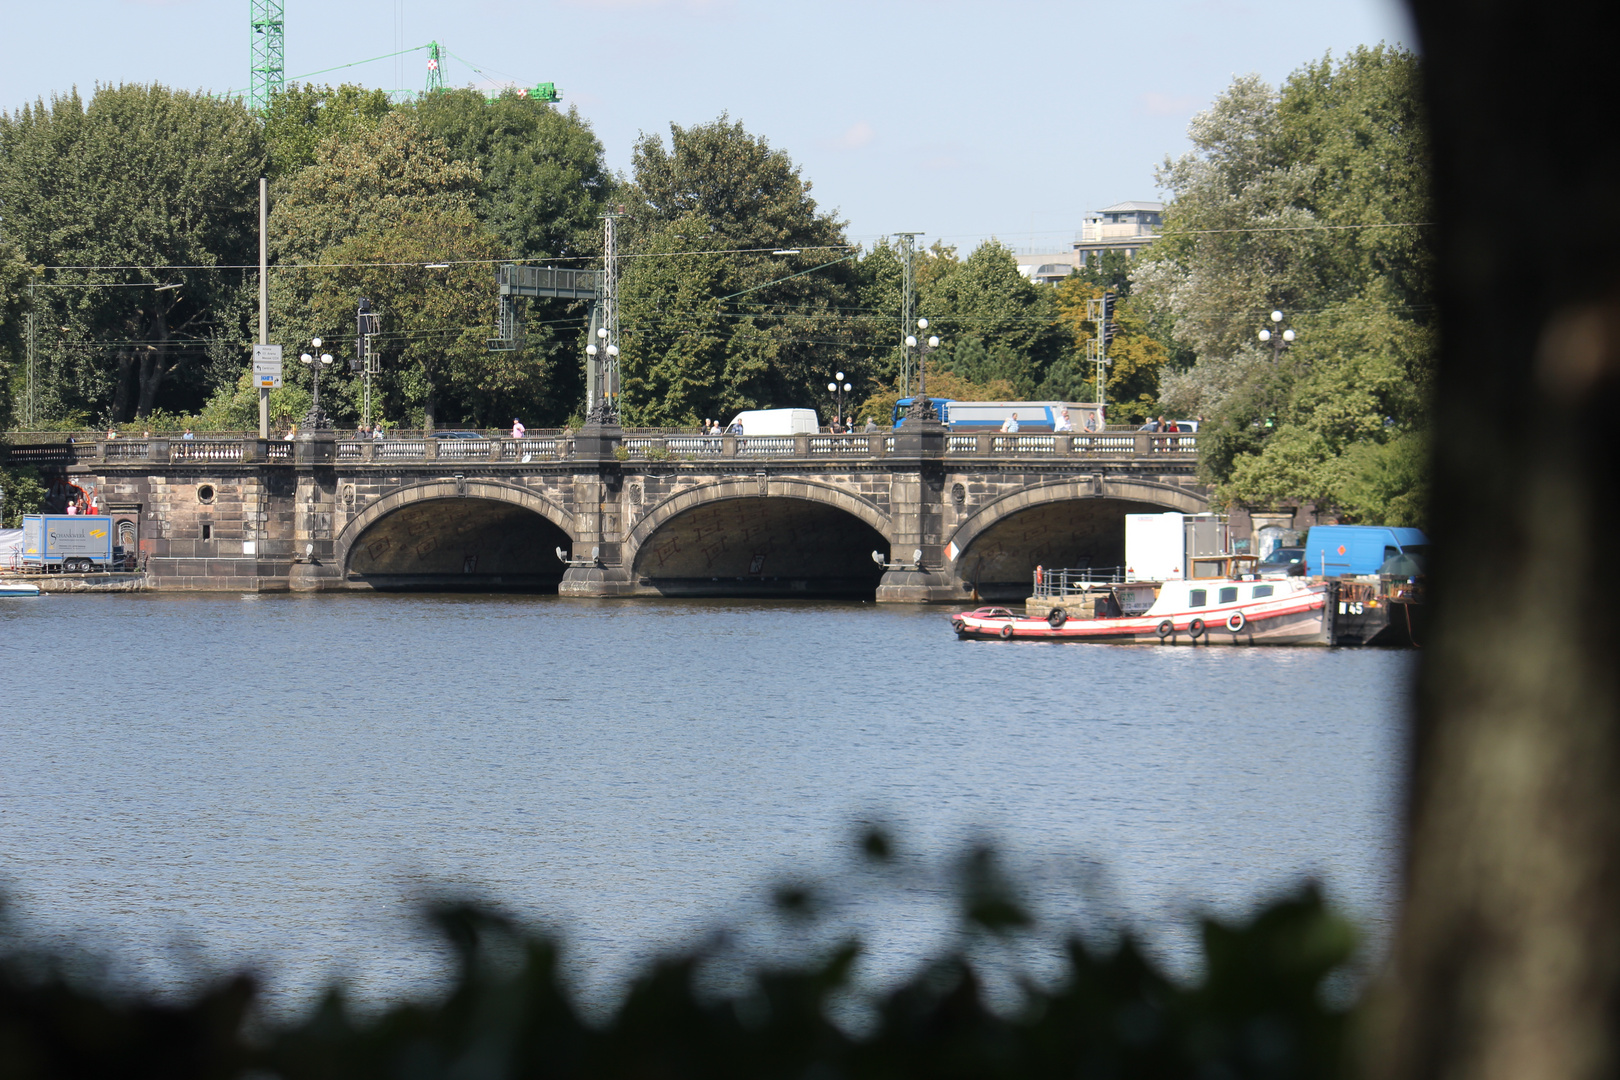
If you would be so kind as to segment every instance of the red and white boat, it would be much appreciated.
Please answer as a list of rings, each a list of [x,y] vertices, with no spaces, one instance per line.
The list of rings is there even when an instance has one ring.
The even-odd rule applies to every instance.
[[[1071,611],[1062,606],[1054,607],[1046,618],[1019,617],[1006,608],[986,607],[952,616],[952,627],[961,638],[983,638],[1145,643],[1176,645],[1333,645],[1334,621],[1328,584],[1312,584],[1298,577],[1171,580],[1162,584],[1151,606],[1140,614],[1121,614],[1121,592],[1141,586],[1099,587],[1092,599],[1092,612]]]

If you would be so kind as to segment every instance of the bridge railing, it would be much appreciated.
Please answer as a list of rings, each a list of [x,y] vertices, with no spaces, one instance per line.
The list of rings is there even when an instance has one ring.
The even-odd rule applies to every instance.
[[[718,459],[876,459],[896,453],[894,434],[804,434],[792,436],[709,436],[680,433],[635,432],[624,435],[618,455],[627,460],[704,461]],[[163,437],[10,446],[1,448],[10,464],[50,467],[95,463],[222,463],[294,460],[292,441],[239,438],[180,439]],[[1198,435],[1191,433],[1165,434],[1137,432],[1058,433],[947,433],[944,450],[950,458],[1163,458],[1185,462],[1196,458]],[[336,460],[346,463],[441,461],[460,463],[481,462],[515,464],[570,459],[576,442],[570,431],[516,439],[496,437],[462,438],[340,438],[335,445]]]

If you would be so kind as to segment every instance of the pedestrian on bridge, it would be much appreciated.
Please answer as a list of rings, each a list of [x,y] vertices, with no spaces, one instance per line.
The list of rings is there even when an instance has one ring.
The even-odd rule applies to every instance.
[[[524,438],[526,433],[526,429],[519,418],[514,418],[511,434],[512,440],[520,440]]]

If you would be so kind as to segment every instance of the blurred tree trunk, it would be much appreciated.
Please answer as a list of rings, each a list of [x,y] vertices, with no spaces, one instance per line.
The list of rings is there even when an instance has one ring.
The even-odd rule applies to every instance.
[[[1598,29],[1609,8],[1586,1],[1538,13],[1497,0],[1467,4],[1410,0],[1423,48],[1434,139],[1442,340],[1435,461],[1433,640],[1424,657],[1413,738],[1405,905],[1389,972],[1368,1009],[1363,1075],[1380,1078],[1491,1077],[1548,1079],[1613,1075],[1620,1066],[1620,613],[1606,604],[1618,566],[1616,420],[1620,413],[1620,144],[1611,131],[1620,101],[1608,34]]]

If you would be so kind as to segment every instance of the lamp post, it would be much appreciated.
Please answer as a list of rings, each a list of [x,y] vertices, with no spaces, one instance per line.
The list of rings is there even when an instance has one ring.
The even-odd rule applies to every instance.
[[[940,338],[936,335],[927,336],[926,342],[920,344],[918,336],[908,334],[904,341],[908,350],[917,349],[918,391],[906,413],[907,419],[927,420],[937,418],[927,395],[926,382],[926,356],[941,344]],[[918,318],[917,323],[918,331],[926,331],[930,325],[926,318]]]
[[[307,351],[300,355],[301,362],[312,371],[312,405],[304,420],[306,430],[326,429],[332,427],[330,421],[320,406],[319,391],[320,372],[331,367],[335,359],[330,353],[320,352],[317,356]],[[323,343],[321,337],[315,337],[310,340],[312,349],[319,351]]]
[[[1258,333],[1258,339],[1263,343],[1271,342],[1274,352],[1274,361],[1280,358],[1281,352],[1296,339],[1295,331],[1291,328],[1282,329],[1278,334],[1268,327],[1261,329]],[[1280,324],[1284,319],[1284,313],[1280,310],[1273,310],[1270,315],[1270,319],[1273,324]]]
[[[605,352],[606,361],[596,369],[599,373],[597,380],[600,398],[591,405],[587,419],[600,423],[607,423],[617,419],[617,403],[615,399],[614,389],[617,383],[617,371],[616,362],[620,352],[617,345],[608,343],[609,331],[607,327],[597,327],[596,334],[602,346],[595,341],[587,345],[586,352],[593,366]]]
[[[844,422],[843,409],[843,395],[853,391],[853,386],[845,381],[845,373],[839,370],[835,375],[835,381],[828,384],[828,392],[836,394],[836,408],[834,423],[839,424]]]

